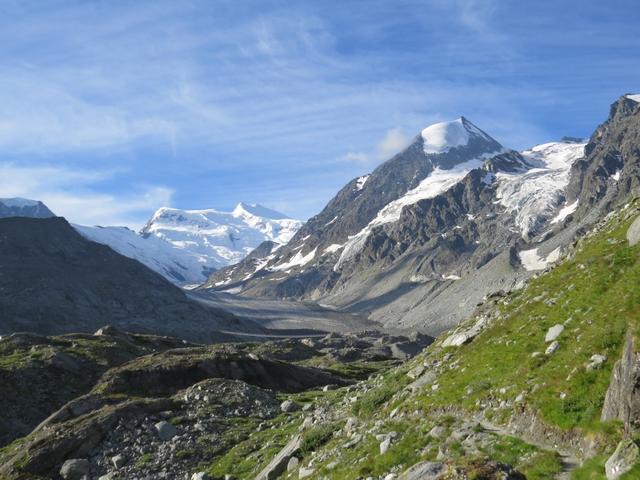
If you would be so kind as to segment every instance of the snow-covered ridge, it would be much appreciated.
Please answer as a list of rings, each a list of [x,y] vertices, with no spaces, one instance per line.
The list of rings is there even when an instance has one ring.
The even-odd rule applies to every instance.
[[[14,207],[18,208],[29,207],[35,207],[39,205],[38,201],[17,197],[12,198],[0,198],[0,203],[1,203],[8,207]]]
[[[195,210],[186,210],[164,207],[157,210],[139,234],[125,228],[113,227],[76,227],[81,234],[94,241],[108,245],[123,255],[134,258],[162,274],[170,280],[181,285],[198,284],[204,282],[212,271],[238,262],[264,241],[269,240],[279,244],[287,243],[304,222],[289,218],[283,214],[259,205],[240,203],[229,213],[213,209]]]
[[[631,100],[640,103],[640,94],[629,94],[631,95],[626,95],[626,99],[627,98]]]
[[[467,145],[472,136],[480,137],[489,140],[487,136],[470,122],[462,117],[455,120],[437,123],[429,126],[422,130],[421,134],[423,141],[423,149],[425,154],[440,154],[448,152],[450,149]]]
[[[529,236],[550,219],[565,200],[565,190],[568,184],[571,165],[584,155],[584,147],[587,143],[553,142],[536,146],[529,150],[521,152],[523,156],[534,167],[523,172],[513,173],[497,173],[498,184],[496,195],[501,205],[505,207],[506,211],[515,213],[516,224],[525,238]],[[558,222],[564,219],[577,208],[577,203],[559,212],[556,218]]]

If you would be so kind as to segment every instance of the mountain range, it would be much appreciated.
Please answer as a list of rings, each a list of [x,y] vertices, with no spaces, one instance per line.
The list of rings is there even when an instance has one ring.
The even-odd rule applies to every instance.
[[[558,259],[577,235],[637,189],[637,164],[630,148],[637,136],[636,117],[639,102],[626,94],[612,105],[609,118],[588,140],[569,139],[543,144],[521,152],[506,148],[464,117],[425,128],[407,148],[365,176],[355,178],[342,188],[320,213],[310,219],[285,246],[275,251],[263,246],[268,253],[261,258],[252,257],[214,273],[202,289],[234,291],[240,295],[312,301],[346,311],[369,312],[369,318],[388,328],[418,329],[434,335],[452,327],[472,313],[478,303],[493,292],[521,287],[526,280]]]

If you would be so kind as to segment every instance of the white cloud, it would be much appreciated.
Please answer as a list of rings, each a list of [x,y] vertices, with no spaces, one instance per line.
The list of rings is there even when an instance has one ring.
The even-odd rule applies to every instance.
[[[22,197],[43,201],[55,214],[67,218],[70,222],[91,225],[124,225],[135,229],[140,227],[142,219],[148,218],[151,212],[162,206],[170,206],[174,191],[163,186],[141,186],[130,193],[119,195],[99,192],[95,187],[96,183],[113,177],[115,172],[102,172],[74,171],[69,169],[49,166],[24,167],[6,163],[0,165],[0,197]]]
[[[409,145],[410,140],[402,131],[399,127],[388,129],[382,139],[378,142],[374,151],[370,153],[360,152],[349,152],[343,156],[343,159],[349,162],[368,164],[387,160],[396,154],[400,152]]]

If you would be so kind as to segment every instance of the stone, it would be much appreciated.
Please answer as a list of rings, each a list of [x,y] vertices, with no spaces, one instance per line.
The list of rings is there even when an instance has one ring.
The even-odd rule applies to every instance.
[[[380,444],[379,447],[380,453],[381,455],[386,453],[389,449],[391,445],[391,441],[392,441],[390,437],[386,437]]]
[[[119,469],[119,468],[123,467],[126,463],[126,458],[123,454],[119,454],[111,458],[111,461],[115,468]]]
[[[638,217],[631,225],[628,230],[626,236],[630,246],[635,246],[640,240],[640,217]]]
[[[621,357],[614,366],[602,410],[601,421],[618,420],[623,422],[626,431],[637,430],[640,417],[640,397],[636,387],[640,382],[640,355],[636,350],[633,334],[629,334],[626,339]]]
[[[614,452],[605,463],[605,472],[608,480],[613,480],[618,478],[631,469],[640,458],[640,449],[636,443],[632,440],[629,439],[621,441]]]
[[[90,468],[90,462],[86,459],[70,459],[65,461],[60,470],[61,477],[65,480],[79,480],[86,476],[88,476]]]
[[[212,478],[205,472],[200,471],[202,472],[198,472],[194,473],[191,477],[191,480],[209,480]]]
[[[256,476],[255,480],[275,480],[286,470],[289,460],[299,452],[302,442],[302,435],[296,435],[280,451],[262,471]]]
[[[287,464],[287,471],[290,472],[296,470],[298,467],[300,462],[298,458],[294,456],[292,456]]]
[[[302,467],[304,468],[300,468],[299,473],[299,477],[300,479],[310,477],[315,471],[315,469],[311,468],[306,468]]]
[[[441,426],[435,426],[429,431],[428,435],[432,437],[437,439],[441,438],[447,433],[447,429],[445,427]]]
[[[442,463],[430,462],[420,462],[402,473],[398,478],[398,480],[437,480],[443,474],[445,469]]]
[[[165,421],[160,421],[153,426],[157,432],[160,439],[164,441],[170,441],[173,437],[177,435],[177,430],[174,426],[169,423]]]
[[[280,406],[281,411],[285,413],[291,413],[300,410],[300,406],[295,402],[291,400],[285,400]]]
[[[110,472],[106,474],[99,477],[98,480],[114,480],[115,478],[114,473]]]
[[[324,391],[322,392],[326,392],[330,391],[335,390],[339,387],[337,385],[333,384],[328,384],[330,385],[325,385],[322,390]]]
[[[560,347],[560,345],[558,341],[553,341],[548,347],[545,352],[545,355],[550,355],[556,352]]]
[[[545,336],[545,342],[547,343],[552,342],[558,338],[563,331],[565,327],[561,324],[557,324],[549,328]]]
[[[590,357],[590,361],[586,366],[587,371],[589,371],[597,369],[601,367],[603,363],[608,359],[605,355],[595,354]]]

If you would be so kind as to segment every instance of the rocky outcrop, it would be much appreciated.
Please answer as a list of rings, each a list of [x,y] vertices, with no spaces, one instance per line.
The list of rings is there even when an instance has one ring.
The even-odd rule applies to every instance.
[[[605,464],[605,471],[607,480],[615,480],[633,468],[640,458],[640,448],[634,440],[627,439],[619,443],[615,451],[607,460]]]
[[[603,421],[614,420],[619,420],[623,422],[627,432],[636,431],[640,425],[640,355],[636,349],[636,341],[630,332],[625,342],[621,358],[616,363],[613,370],[609,387],[607,391],[601,417]]]
[[[295,435],[287,444],[271,461],[256,477],[256,480],[275,480],[286,470],[289,462],[300,449],[302,442],[302,435]]]

